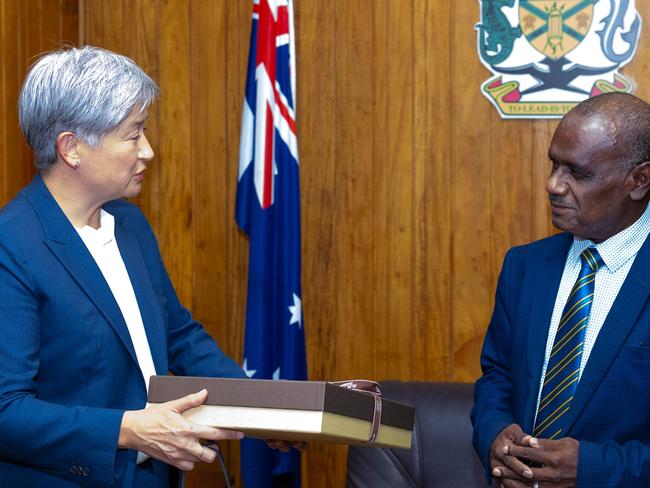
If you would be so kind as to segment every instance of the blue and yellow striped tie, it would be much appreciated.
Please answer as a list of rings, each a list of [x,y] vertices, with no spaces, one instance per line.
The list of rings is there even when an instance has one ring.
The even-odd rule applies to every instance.
[[[580,367],[584,344],[585,332],[593,300],[596,271],[604,264],[602,259],[595,248],[587,248],[580,256],[582,265],[579,276],[566,303],[556,334],[549,358],[533,433],[537,437],[552,439],[562,437],[564,415],[568,411],[580,378]]]

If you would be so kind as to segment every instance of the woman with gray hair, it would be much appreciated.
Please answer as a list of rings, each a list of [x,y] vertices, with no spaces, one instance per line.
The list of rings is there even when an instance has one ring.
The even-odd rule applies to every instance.
[[[30,70],[19,97],[20,126],[34,153],[38,172],[33,181],[0,211],[0,475],[3,486],[55,487],[90,486],[171,486],[179,480],[177,468],[188,471],[199,461],[212,462],[216,453],[198,441],[241,438],[241,433],[191,424],[180,413],[206,401],[206,390],[173,402],[145,409],[149,376],[157,374],[244,377],[242,369],[226,355],[180,303],[163,264],[153,232],[139,208],[121,199],[139,195],[147,167],[154,155],[144,131],[148,108],[158,94],[157,86],[132,60],[100,48],[58,50],[42,57]]]

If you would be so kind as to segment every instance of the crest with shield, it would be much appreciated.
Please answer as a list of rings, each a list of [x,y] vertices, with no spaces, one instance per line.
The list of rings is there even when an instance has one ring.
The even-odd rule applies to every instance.
[[[522,33],[531,45],[540,53],[552,59],[560,59],[578,46],[589,32],[593,17],[593,11],[594,7],[593,0],[520,0],[518,12]]]
[[[479,0],[481,8],[481,22],[477,24],[477,50],[482,63],[496,76],[482,84],[482,91],[504,118],[553,118],[560,117],[585,98],[609,91],[631,92],[634,88],[633,82],[618,71],[632,59],[637,48],[641,26],[641,18],[635,7],[635,0]]]

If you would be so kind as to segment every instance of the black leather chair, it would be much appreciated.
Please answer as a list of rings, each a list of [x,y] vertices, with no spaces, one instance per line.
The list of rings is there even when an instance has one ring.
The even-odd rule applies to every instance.
[[[378,488],[382,487],[399,488],[405,487],[432,488],[463,488],[486,487],[487,483],[483,469],[472,445],[472,429],[469,416],[473,403],[473,384],[445,383],[383,381],[381,396],[414,406],[416,410],[415,430],[411,449],[390,449],[355,446],[349,448],[347,468],[347,488]]]

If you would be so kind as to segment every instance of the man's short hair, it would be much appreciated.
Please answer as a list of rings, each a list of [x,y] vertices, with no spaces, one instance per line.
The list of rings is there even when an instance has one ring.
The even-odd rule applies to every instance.
[[[620,162],[627,170],[637,165],[650,160],[650,105],[636,96],[627,93],[615,92],[599,95],[585,100],[572,109],[567,115],[580,117],[603,116],[612,121],[616,129],[615,136],[616,140],[615,145],[623,149],[621,153],[623,158]]]

